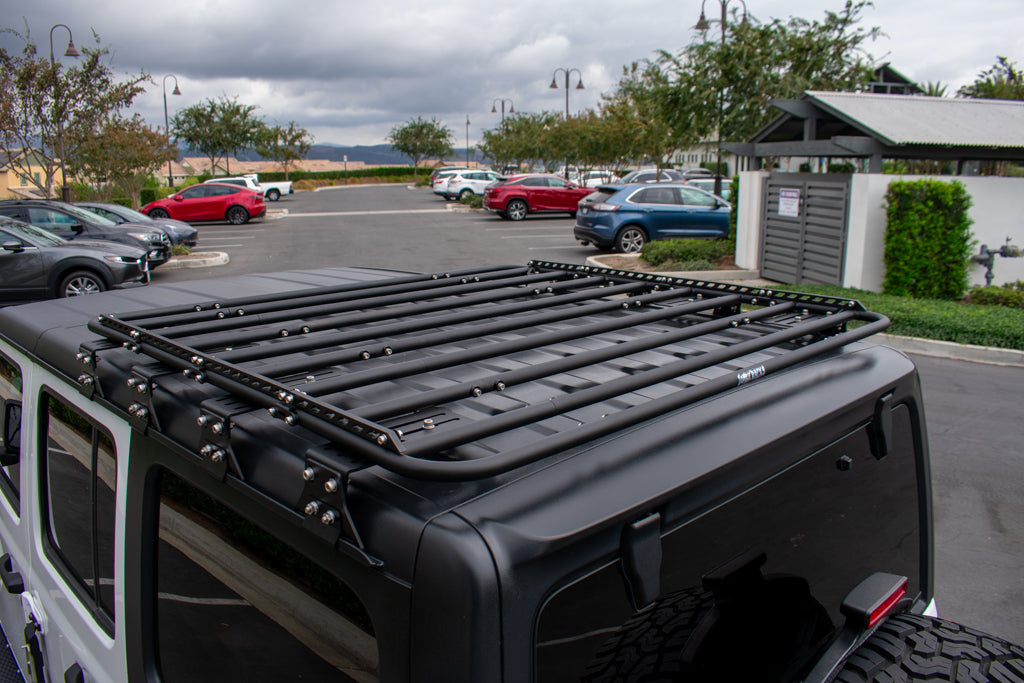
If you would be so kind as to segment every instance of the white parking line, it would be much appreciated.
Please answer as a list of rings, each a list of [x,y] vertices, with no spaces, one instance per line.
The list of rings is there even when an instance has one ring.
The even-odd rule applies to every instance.
[[[415,209],[411,210],[387,210],[365,211],[320,212],[302,213],[290,213],[288,218],[317,217],[343,216],[348,215],[355,216],[378,215],[409,214],[426,214],[449,213],[447,209]]]
[[[500,239],[531,239],[539,237],[571,237],[571,235],[564,234],[561,230],[557,233],[552,232],[546,233],[536,233],[528,235],[519,235],[501,236]]]

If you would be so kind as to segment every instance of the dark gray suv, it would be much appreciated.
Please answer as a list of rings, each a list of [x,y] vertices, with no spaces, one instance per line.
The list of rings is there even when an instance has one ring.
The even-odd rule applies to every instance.
[[[0,215],[0,301],[7,303],[47,298],[76,296],[104,291],[127,282],[148,280],[148,267],[145,250],[139,247],[107,241],[80,239],[71,242],[47,231]]]

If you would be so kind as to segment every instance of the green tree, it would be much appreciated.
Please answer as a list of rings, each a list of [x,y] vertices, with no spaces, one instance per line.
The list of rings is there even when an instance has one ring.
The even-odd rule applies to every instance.
[[[979,74],[974,83],[961,87],[957,94],[962,97],[986,99],[1024,100],[1024,73],[1005,57],[999,55],[995,64]]]
[[[217,161],[254,146],[257,134],[263,124],[254,114],[257,106],[240,104],[236,99],[223,96],[218,100],[208,99],[176,113],[171,123],[174,136],[209,158],[211,173],[215,173]],[[230,171],[228,159],[226,170],[230,176]]]
[[[626,137],[618,136],[619,149],[607,151],[614,158],[628,157],[638,161],[649,160],[660,169],[674,150],[691,145],[699,139],[700,129],[693,124],[692,108],[681,100],[681,91],[668,72],[654,61],[635,62],[624,69],[616,91],[603,99],[602,112],[610,125],[614,122],[614,130],[630,132]]]
[[[814,21],[793,17],[785,21],[778,19],[762,24],[749,14],[738,16],[735,12],[724,28],[724,39],[711,40],[705,31],[704,40],[692,43],[676,54],[661,52],[657,61],[667,73],[672,86],[663,91],[673,102],[679,116],[688,119],[690,128],[706,139],[720,132],[723,140],[746,140],[776,115],[769,103],[774,99],[797,98],[806,90],[857,91],[870,81],[872,57],[865,51],[865,43],[881,34],[878,27],[867,29],[859,26],[861,11],[870,4],[867,0],[847,0],[839,12],[826,11],[824,21]],[[716,32],[721,37],[723,27],[718,25]]]
[[[430,157],[441,159],[451,155],[453,151],[454,136],[451,130],[435,119],[427,121],[417,116],[403,125],[393,127],[387,139],[394,149],[412,159],[413,175],[415,179],[417,166],[421,160]]]
[[[177,157],[178,149],[169,143],[164,133],[148,126],[137,113],[132,119],[112,119],[95,131],[77,131],[83,138],[74,140],[76,154],[70,166],[75,174],[83,178],[90,178],[111,188],[115,188],[131,199],[134,209],[139,207],[140,191],[158,168]]]
[[[37,48],[30,38],[28,30],[23,34],[6,27],[2,31],[25,42],[20,55],[0,50],[0,158],[18,176],[47,196],[52,196],[55,177],[60,168],[60,149],[66,166],[73,165],[79,154],[78,145],[107,121],[118,118],[120,111],[130,106],[136,96],[145,90],[141,84],[151,79],[143,72],[121,81],[116,80],[106,61],[109,49],[99,46],[99,37],[93,34],[97,47],[81,49],[80,58],[67,70],[58,62],[37,56]],[[41,148],[41,154],[28,153]],[[34,169],[42,170],[37,179]]]
[[[282,165],[287,180],[290,169],[297,161],[306,158],[314,142],[313,136],[305,129],[290,121],[287,127],[262,125],[258,128],[255,138],[254,150],[264,158],[276,161]]]

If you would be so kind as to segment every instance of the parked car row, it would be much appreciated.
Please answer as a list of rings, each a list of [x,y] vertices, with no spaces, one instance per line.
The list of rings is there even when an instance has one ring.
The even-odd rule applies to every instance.
[[[150,267],[159,266],[170,258],[171,240],[165,231],[155,224],[128,222],[118,223],[80,207],[60,201],[35,199],[0,200],[0,216],[6,216],[48,231],[67,240],[83,239],[106,240],[138,247],[145,253]]]

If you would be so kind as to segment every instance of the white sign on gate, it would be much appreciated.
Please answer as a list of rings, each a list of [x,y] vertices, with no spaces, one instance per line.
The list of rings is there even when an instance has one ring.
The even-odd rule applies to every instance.
[[[781,216],[798,218],[800,214],[800,188],[780,188],[779,193],[779,198],[778,215]]]

